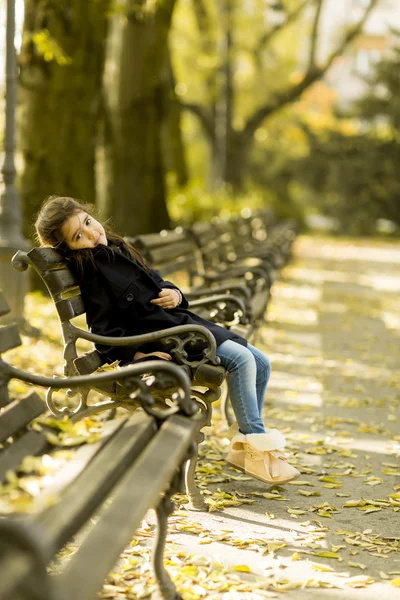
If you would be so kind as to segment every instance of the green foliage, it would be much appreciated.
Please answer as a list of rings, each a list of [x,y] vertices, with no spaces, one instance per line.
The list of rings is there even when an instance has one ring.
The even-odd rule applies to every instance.
[[[33,33],[30,38],[33,43],[37,53],[46,62],[54,61],[59,65],[68,65],[73,61],[63,50],[54,38],[52,37],[47,29],[42,29]]]
[[[259,107],[269,108],[272,99],[296,86],[304,75],[299,70],[299,54],[304,55],[304,38],[310,33],[313,11],[300,11],[304,0],[281,0],[289,22],[275,30],[264,0],[233,2],[229,0],[176,0],[169,40],[175,81],[164,85],[167,96],[169,84],[187,110],[182,119],[182,129],[191,182],[181,191],[172,180],[168,182],[170,215],[175,222],[201,219],[250,206],[273,205],[281,216],[301,216],[297,199],[307,190],[314,190],[313,157],[317,143],[308,157],[308,139],[293,118],[297,109],[294,101],[284,110],[278,102],[269,115],[253,119],[254,127],[245,128],[250,117],[256,117]],[[111,157],[124,136],[109,133],[109,126],[120,121],[107,114],[112,103],[103,102],[104,62],[103,50],[107,50],[107,77],[121,69],[123,55],[134,67],[120,84],[109,84],[113,90],[121,90],[124,101],[132,94],[132,115],[140,114],[141,123],[153,96],[139,87],[148,80],[156,90],[153,116],[158,115],[145,130],[145,143],[138,143],[138,135],[125,127],[130,157],[135,143],[143,162],[134,185],[125,186],[129,193],[116,192],[117,203],[135,203],[136,223],[145,203],[143,190],[152,189],[148,182],[157,183],[155,196],[164,207],[164,168],[152,169],[149,158],[158,142],[148,134],[152,126],[156,133],[167,113],[158,85],[163,84],[157,67],[152,75],[151,66],[167,54],[157,29],[150,26],[159,12],[160,23],[175,3],[165,0],[123,2],[119,0],[56,0],[25,0],[24,45],[20,56],[21,80],[27,84],[21,95],[25,120],[21,139],[27,157],[22,189],[27,223],[32,220],[28,204],[37,205],[46,194],[57,191],[91,199],[94,195],[94,181],[109,205],[110,190],[118,189],[109,183]],[[117,45],[107,36],[115,22],[135,24],[135,33],[120,39],[133,41],[120,56]],[[300,190],[297,166],[308,165],[310,176]],[[162,166],[173,170],[173,152],[169,139],[162,150],[171,153]],[[396,102],[400,113],[398,92],[385,104],[385,110]],[[135,170],[126,167],[120,181],[125,182]],[[203,191],[216,188],[222,179],[230,183],[217,192]],[[73,144],[81,151],[78,160],[69,149]],[[338,192],[329,188],[325,192],[330,199]],[[334,177],[330,175],[323,179],[334,186]],[[121,210],[121,219],[125,223],[127,210]],[[395,89],[396,74],[392,68],[391,75]],[[326,156],[326,146],[316,162]],[[116,204],[110,211],[115,215],[119,208]],[[242,191],[233,194],[233,185]],[[105,139],[111,147],[102,148]],[[168,18],[162,27],[169,28]],[[24,105],[24,94],[30,99]],[[372,154],[381,152],[375,146]],[[384,85],[377,79],[379,90]]]
[[[308,134],[310,147],[308,155],[299,161],[291,163],[294,175],[311,193],[311,200],[316,210],[339,220],[341,232],[352,234],[375,234],[377,219],[386,219],[400,225],[400,135],[400,37],[397,44],[391,54],[377,65],[369,81],[370,85],[366,95],[354,104],[352,113],[353,119],[353,131],[341,127],[343,120],[337,120],[336,126],[313,131],[309,126],[303,125],[304,131]]]
[[[327,139],[314,138],[311,142],[311,148],[309,156],[295,165],[295,172],[299,181],[306,185],[312,192],[311,199],[315,207],[327,215],[339,219],[341,232],[356,235],[360,234],[367,235],[376,233],[376,220],[381,219],[389,219],[400,225],[400,178],[397,165],[400,159],[400,145],[391,140],[380,140],[373,136],[362,134],[346,136],[339,132],[332,131]]]
[[[266,148],[270,157],[277,148],[276,126],[269,135],[270,121],[257,130],[254,140],[255,151],[249,156],[239,151],[244,145],[240,135],[247,119],[277,91],[293,83],[296,73],[298,54],[304,27],[303,18],[296,19],[270,39],[266,37],[271,28],[265,9],[265,2],[258,0],[248,3],[231,3],[227,0],[215,3],[210,0],[180,0],[176,7],[170,38],[174,71],[177,82],[176,93],[183,104],[197,107],[200,112],[184,113],[183,131],[189,168],[193,180],[183,192],[175,192],[175,185],[170,185],[169,211],[173,219],[202,219],[226,210],[235,210],[247,204],[259,206],[274,203],[279,206],[279,199],[273,188],[276,179],[264,175],[276,170],[268,160],[268,167],[259,178],[256,173],[263,170],[254,162],[256,156],[261,156]],[[221,127],[225,127],[229,148],[226,162],[233,161],[225,179],[231,183],[216,193],[204,192],[205,188],[216,189],[222,177],[215,159]],[[232,76],[229,90],[224,91],[224,79],[228,65]],[[282,203],[282,213],[293,213],[293,207],[286,197]],[[219,121],[221,109],[229,111],[230,116],[225,126]],[[288,135],[284,134],[287,148],[292,152],[293,127]],[[242,172],[241,187],[229,175]],[[286,1],[285,6],[289,12],[296,6],[296,2]],[[206,121],[208,125],[207,133],[198,125]],[[230,45],[228,51],[226,32],[230,33]],[[284,148],[278,158],[278,163],[285,154]]]
[[[226,218],[233,214],[238,214],[244,207],[253,210],[271,205],[273,198],[272,194],[262,193],[261,190],[255,188],[251,191],[241,194],[234,193],[226,187],[214,192],[206,191],[203,187],[201,182],[192,180],[190,184],[183,189],[178,189],[174,187],[170,190],[170,198],[168,206],[169,212],[175,226],[182,225],[189,225],[197,221],[207,221],[216,216]]]
[[[275,91],[285,85],[290,79],[296,64],[301,36],[299,21],[286,28],[270,42],[262,43],[263,36],[269,27],[264,12],[263,2],[254,2],[251,9],[238,3],[234,3],[229,24],[232,41],[229,59],[232,66],[235,91],[235,105],[234,124],[235,128],[240,128],[245,118]],[[197,102],[201,105],[207,106],[216,99],[217,78],[226,58],[224,54],[224,17],[223,9],[228,2],[216,3],[205,0],[200,3],[204,9],[204,18],[197,18],[191,0],[181,0],[176,7],[171,35],[174,69],[178,83],[178,93],[184,102]]]
[[[263,36],[270,28],[265,13],[265,2],[257,1],[247,4],[203,0],[196,3],[191,0],[181,0],[176,6],[170,38],[174,70],[177,81],[177,92],[183,102],[195,102],[207,107],[216,100],[219,71],[224,64],[224,26],[229,27],[232,38],[232,45],[229,58],[232,64],[235,90],[235,112],[233,116],[235,128],[240,128],[247,117],[274,92],[289,83],[296,68],[304,23],[300,19],[283,28],[281,34],[274,36],[272,41],[263,43]],[[231,15],[229,23],[224,25],[224,11],[231,3]],[[196,4],[202,8],[200,16],[193,8]],[[287,1],[289,8],[296,5]]]
[[[367,94],[355,105],[356,113],[360,118],[370,121],[372,125],[378,126],[383,120],[391,127],[393,135],[398,135],[400,131],[400,31],[396,33],[397,42],[390,56],[386,59],[381,61],[377,66],[370,81],[370,88]]]

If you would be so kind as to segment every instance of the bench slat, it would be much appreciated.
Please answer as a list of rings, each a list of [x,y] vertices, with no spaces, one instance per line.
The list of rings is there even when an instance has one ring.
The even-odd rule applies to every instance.
[[[30,431],[0,453],[0,482],[4,480],[6,472],[9,470],[17,470],[24,457],[28,455],[38,455],[46,452],[50,446],[44,434],[36,431]]]
[[[82,355],[77,358],[73,361],[75,366],[80,374],[83,375],[89,374],[95,371],[100,367],[103,363],[101,356],[97,350],[93,350]],[[115,384],[110,384],[113,386]]]
[[[44,413],[46,409],[45,404],[37,394],[34,392],[21,400],[15,400],[4,409],[0,414],[0,443],[2,443],[8,438],[30,423],[30,421]]]
[[[128,418],[124,417],[108,421],[104,424],[100,433],[100,439],[96,442],[88,444],[84,444],[76,450],[72,459],[52,476],[52,482],[41,494],[40,501],[43,506],[50,506],[54,497],[60,497],[64,489],[71,484],[88,465],[95,455],[103,450],[110,440],[127,422]]]
[[[184,260],[183,258],[185,255],[190,257],[193,252],[194,254],[194,248],[193,243],[189,240],[185,240],[181,242],[158,247],[159,248],[153,248],[150,253],[150,259],[152,264],[163,264],[164,262],[168,262],[175,259],[179,259]]]
[[[62,322],[69,320],[78,316],[85,313],[85,309],[83,301],[80,295],[78,295],[71,298],[64,300],[57,301],[55,304],[60,318]]]
[[[159,431],[147,445],[140,456],[128,471],[113,493],[113,501],[102,514],[98,522],[85,539],[60,578],[61,587],[68,590],[70,596],[76,600],[84,600],[94,598],[104,579],[119,557],[121,549],[127,546],[149,507],[155,507],[159,503],[162,493],[167,490],[174,473],[185,457],[188,446],[195,433],[196,423],[174,414],[164,423]],[[159,459],[166,456],[165,460]],[[87,573],[92,574],[88,578]]]
[[[54,541],[57,548],[61,547],[87,520],[100,504],[132,462],[143,449],[157,430],[155,419],[137,410],[123,428],[114,435],[102,451],[96,455],[86,468],[68,487],[64,492],[61,501],[38,516],[38,521],[44,528],[50,539]]]
[[[10,312],[10,308],[6,299],[3,292],[0,291],[0,316],[4,316],[4,315],[9,313]]]
[[[195,223],[191,226],[190,230],[191,234],[197,241],[201,246],[206,245],[215,239],[216,234],[214,229],[210,223],[204,222],[198,222],[200,223]]]
[[[58,269],[65,265],[65,259],[62,254],[53,248],[47,247],[49,248],[34,248],[28,252],[28,256],[31,260],[37,269],[42,272],[54,269]]]
[[[63,293],[69,292],[75,288],[78,288],[78,284],[75,278],[70,270],[64,268],[59,270],[49,272],[43,276],[43,278],[49,290],[53,297]],[[79,289],[76,290],[79,292]]]
[[[17,347],[21,345],[21,340],[18,328],[19,327],[15,324],[3,327],[0,327],[0,354],[6,351]]]
[[[0,408],[2,408],[8,405],[10,402],[11,401],[9,395],[7,386],[1,386],[0,389]]]
[[[140,247],[142,243],[142,239],[145,239],[145,247],[151,250],[158,247],[163,246],[167,246],[171,243],[174,243],[180,241],[185,238],[185,234],[183,230],[175,231],[177,230],[164,230],[158,233],[150,233],[142,235],[136,236],[133,238],[125,238],[136,247],[137,246],[140,252]]]

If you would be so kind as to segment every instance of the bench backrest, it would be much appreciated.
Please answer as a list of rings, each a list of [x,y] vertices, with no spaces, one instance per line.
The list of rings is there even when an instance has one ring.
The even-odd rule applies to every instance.
[[[28,256],[32,264],[44,282],[51,296],[54,301],[61,324],[85,313],[85,308],[81,297],[78,283],[74,275],[68,267],[62,254],[55,249],[51,248],[34,248],[28,252]]]
[[[53,248],[34,248],[27,253],[28,260],[44,282],[54,302],[60,322],[64,341],[64,375],[89,374],[102,365],[103,361],[99,353],[94,349],[78,357],[75,340],[71,336],[69,327],[71,319],[86,313],[77,280],[67,264],[62,254]]]
[[[0,382],[0,483],[4,480],[7,471],[15,469],[20,463],[23,457],[28,454],[37,454],[45,451],[48,445],[45,435],[40,432],[28,430],[27,426],[32,420],[45,412],[46,406],[39,396],[34,391],[28,394],[21,400],[11,400],[8,391],[8,380],[5,376]],[[5,352],[21,345],[21,341],[17,325],[0,326],[0,356]],[[0,292],[0,317],[8,314],[10,309],[5,299],[3,292]],[[8,365],[0,357],[2,372],[6,376]]]
[[[232,241],[232,232],[231,225],[227,222],[216,218],[208,223],[196,223],[191,226],[190,231],[201,253],[203,264],[203,268],[206,270],[214,267],[218,268],[221,263],[230,262],[234,262],[237,256],[234,245]]]
[[[221,261],[234,262],[238,251],[242,252],[250,249],[255,241],[265,241],[273,227],[275,227],[275,221],[270,210],[264,213],[255,214],[251,213],[246,216],[237,215],[233,216],[228,219],[215,218],[209,223],[202,223],[194,224],[191,228],[192,233],[198,245],[201,249],[203,258],[206,264],[210,265],[215,261],[216,257]]]
[[[55,304],[60,321],[64,340],[64,375],[69,376],[80,374],[85,375],[96,371],[104,362],[99,352],[95,349],[78,356],[76,343],[80,336],[78,328],[72,327],[70,320],[85,313],[85,309],[77,280],[68,267],[62,255],[52,248],[34,248],[26,254],[20,251],[13,257],[13,264],[17,270],[27,268],[27,264],[32,265],[45,283]],[[201,360],[188,362],[186,353],[183,349],[187,343],[192,343],[198,334],[188,331],[182,332],[181,336],[169,336],[175,345],[177,352],[176,356],[188,375],[198,381],[208,382],[205,386],[213,389],[220,386],[225,373],[222,367],[216,366],[211,358],[205,354]],[[116,383],[111,383],[95,389],[114,397],[123,392]],[[176,262],[180,265],[179,254],[175,254]],[[153,237],[161,237],[156,233]]]
[[[144,234],[133,238],[126,238],[163,277],[185,273],[187,277],[187,285],[192,286],[196,275],[202,278],[208,269],[215,267],[219,267],[221,263],[233,263],[237,256],[238,249],[245,250],[251,247],[253,241],[263,241],[267,238],[268,230],[276,226],[276,220],[271,210],[264,210],[244,216],[232,217],[228,220],[214,218],[209,222],[197,222],[187,228],[178,227],[174,230],[164,230],[159,233]]]
[[[245,216],[240,215],[230,221],[232,231],[236,245],[244,244],[245,247],[250,245],[255,242],[265,242],[267,239],[272,228],[276,226],[276,220],[272,212],[273,211],[259,211],[256,213],[252,213]]]
[[[195,275],[200,274],[204,269],[201,255],[196,245],[195,241],[187,230],[179,227],[174,230],[164,230],[158,233],[140,235],[133,238],[126,238],[143,256],[147,260],[151,267],[155,268],[160,274],[164,278],[168,279],[168,276],[173,274],[179,278],[179,284],[185,286],[193,286]]]
[[[290,248],[296,236],[297,225],[294,220],[277,221],[271,211],[267,210],[250,214],[246,216],[234,216],[228,220],[215,218],[209,223],[196,223],[190,229],[200,250],[205,267],[212,268],[218,261],[222,263],[226,262],[231,263],[235,262],[238,254],[249,253],[257,257],[257,244],[262,243],[265,251],[267,246],[272,250],[276,249],[283,255],[290,252]]]
[[[21,345],[21,340],[18,328],[16,324],[9,325],[0,327],[0,362],[2,359],[1,355],[5,352]],[[11,401],[9,397],[7,386],[6,383],[0,381],[0,409],[8,405]],[[2,291],[0,291],[0,318],[6,315],[10,312],[10,308]]]

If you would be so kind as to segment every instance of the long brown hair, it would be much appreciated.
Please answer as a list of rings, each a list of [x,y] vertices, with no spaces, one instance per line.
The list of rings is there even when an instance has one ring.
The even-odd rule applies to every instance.
[[[62,227],[65,221],[77,212],[85,212],[99,220],[97,211],[94,205],[86,203],[82,203],[72,197],[48,196],[43,203],[36,219],[35,226],[37,239],[40,246],[50,246],[60,251],[65,257],[68,262],[74,261],[79,275],[83,275],[84,265],[88,260],[95,270],[96,268],[92,249],[73,250],[68,247],[62,232]],[[108,222],[103,223],[109,246],[101,246],[112,261],[115,250],[120,251],[139,264],[148,271],[149,267],[141,254],[121,237],[113,232]]]

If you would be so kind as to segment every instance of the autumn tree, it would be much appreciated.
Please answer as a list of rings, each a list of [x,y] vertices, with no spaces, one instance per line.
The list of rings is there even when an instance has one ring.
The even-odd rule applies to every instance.
[[[37,211],[43,199],[50,194],[73,195],[88,201],[95,201],[95,162],[96,134],[100,104],[104,58],[104,43],[107,27],[107,14],[111,0],[74,0],[55,2],[43,0],[25,0],[25,15],[22,47],[19,59],[20,69],[20,110],[19,131],[20,145],[24,162],[20,185],[24,220],[23,226],[25,237],[31,237],[33,216]]]
[[[245,18],[243,11],[239,14],[238,4],[233,0],[220,0],[216,3],[210,3],[205,0],[193,0],[194,13],[201,41],[203,55],[212,53],[215,62],[209,61],[203,89],[209,91],[199,98],[193,93],[181,97],[181,108],[194,114],[199,121],[210,148],[210,155],[216,167],[215,183],[227,183],[235,189],[242,187],[255,137],[255,133],[264,121],[295,101],[312,85],[326,74],[336,57],[340,56],[361,31],[369,15],[379,0],[371,0],[360,19],[346,29],[337,45],[321,63],[318,56],[320,25],[325,0],[306,0],[298,2],[271,0],[270,5],[281,12],[281,21],[273,25],[268,24],[264,12],[265,2],[253,2],[255,18],[250,37],[241,35]],[[310,22],[310,30],[308,54],[301,67],[301,71],[295,82],[284,78],[285,83],[281,86],[276,84],[282,79],[277,69],[271,71],[271,58],[275,51],[275,43],[278,37],[284,35],[293,24],[300,23],[300,18],[304,28]],[[253,74],[252,95],[257,101],[250,113],[239,115],[238,97],[241,91],[235,81],[238,58],[250,60]],[[260,98],[260,82],[262,82],[263,94]],[[307,20],[303,19],[307,10]]]
[[[173,106],[174,95],[168,52],[168,36],[175,0],[164,0],[154,3],[139,2],[131,0],[123,8],[122,13],[114,15],[110,31],[104,81],[105,111],[104,146],[104,161],[106,193],[104,200],[105,213],[112,216],[117,230],[130,235],[155,231],[169,226],[169,218],[166,206],[165,174],[166,166],[163,154],[163,133],[167,127],[167,114],[172,119],[179,120],[179,116]],[[168,148],[174,164],[180,161],[181,178],[185,179],[183,160],[178,132],[175,137],[175,142]],[[179,125],[175,121],[175,132]],[[170,120],[169,127],[174,127]]]
[[[377,219],[386,219],[400,226],[400,179],[398,166],[400,159],[400,34],[397,32],[397,40],[390,54],[377,64],[367,79],[369,88],[363,97],[346,110],[336,122],[336,127],[320,131],[314,131],[303,122],[302,126],[308,137],[310,151],[306,157],[291,166],[297,180],[308,186],[315,205],[321,211],[338,219],[342,231],[352,234],[367,234],[376,233]],[[342,125],[350,116],[354,123],[363,124],[362,128],[353,126],[353,130],[347,131]]]
[[[367,79],[369,86],[367,92],[360,100],[355,103],[354,112],[358,117],[370,123],[371,129],[378,129],[383,122],[389,127],[390,136],[399,140],[400,128],[400,30],[392,30],[394,41],[393,47],[390,54],[378,63],[372,73]]]

